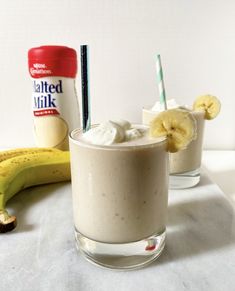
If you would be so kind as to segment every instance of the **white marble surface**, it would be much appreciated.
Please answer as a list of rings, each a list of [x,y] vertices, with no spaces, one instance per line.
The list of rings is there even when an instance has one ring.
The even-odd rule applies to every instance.
[[[18,227],[11,233],[0,235],[0,291],[7,291],[68,291],[149,291],[153,290],[168,291],[194,290],[207,291],[235,291],[235,212],[222,192],[207,176],[203,175],[200,185],[194,189],[170,191],[169,208],[169,216],[167,230],[168,234],[166,247],[160,258],[151,265],[143,269],[133,271],[123,272],[103,269],[95,266],[86,261],[77,253],[74,242],[71,206],[71,191],[70,184],[66,183],[37,187],[26,190],[17,195],[10,201],[8,209],[15,213],[18,219]]]
[[[212,150],[214,151],[203,151],[203,156],[202,163],[208,174],[213,180],[222,190],[226,194],[228,198],[235,207],[235,151],[225,151],[219,150],[221,151]]]

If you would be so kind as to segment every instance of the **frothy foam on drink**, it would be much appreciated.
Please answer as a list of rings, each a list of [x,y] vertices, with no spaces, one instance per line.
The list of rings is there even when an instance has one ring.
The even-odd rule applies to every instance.
[[[177,103],[175,99],[171,99],[167,100],[167,109],[171,109],[180,108],[187,110],[189,110],[188,106],[185,105],[181,106]],[[160,112],[164,110],[162,110],[162,106],[161,104],[158,100],[151,109],[153,111]]]
[[[83,139],[87,142],[98,145],[110,145],[118,143],[121,143],[133,140],[140,138],[145,134],[146,134],[146,130],[142,128],[133,128],[129,122],[125,120],[114,120],[116,121],[109,120],[109,121],[102,123],[83,134]]]

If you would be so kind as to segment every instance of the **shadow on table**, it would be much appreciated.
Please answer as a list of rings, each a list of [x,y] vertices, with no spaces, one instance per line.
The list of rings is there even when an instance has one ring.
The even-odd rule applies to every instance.
[[[222,197],[215,197],[210,199],[197,200],[174,204],[169,206],[168,213],[168,221],[166,247],[163,253],[160,257],[154,264],[161,264],[169,262],[173,262],[180,259],[188,258],[206,253],[219,250],[235,243],[235,215],[232,206]]]
[[[221,225],[221,221],[224,221],[225,224],[223,228],[231,221],[234,215],[235,215],[231,204],[225,198],[215,197],[216,198],[211,198],[199,200],[195,200],[173,204],[168,206],[168,221],[167,225],[170,227],[173,226],[189,226],[191,227],[196,226],[202,228],[208,228],[208,232],[210,227]]]
[[[205,172],[206,172],[203,168],[201,171],[201,175],[199,184],[196,185],[197,189],[198,187],[202,187],[213,184],[213,182],[208,176]],[[195,188],[194,186],[193,188]]]
[[[56,183],[50,184],[31,187],[24,190],[16,194],[7,204],[7,209],[11,215],[15,215],[17,218],[17,225],[15,229],[11,232],[7,233],[8,235],[23,232],[27,232],[33,230],[38,225],[34,224],[30,224],[30,222],[27,218],[27,211],[36,204],[45,199],[50,199],[51,196],[57,195],[57,190],[62,187],[69,184],[67,182]]]
[[[211,170],[207,170],[210,176],[211,174],[216,182],[226,195],[231,195],[235,193],[235,169],[231,169],[232,170],[224,171],[220,171],[212,172]],[[235,164],[234,167],[235,168]]]

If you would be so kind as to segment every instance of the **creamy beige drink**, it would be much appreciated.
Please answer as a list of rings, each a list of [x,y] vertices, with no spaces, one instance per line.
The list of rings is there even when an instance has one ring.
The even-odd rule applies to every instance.
[[[202,154],[202,150],[204,127],[205,120],[212,120],[219,114],[221,106],[219,99],[215,96],[208,94],[206,95],[198,96],[195,100],[192,106],[192,110],[184,106],[179,106],[173,98],[167,101],[167,110],[163,110],[161,102],[156,102],[154,106],[150,109],[143,109],[142,114],[143,125],[144,124],[150,125],[150,131],[152,136],[158,137],[166,134],[168,141],[168,149],[170,153],[170,172],[169,187],[172,189],[177,189],[193,187],[199,183],[200,179],[200,170]],[[189,120],[187,122],[187,116],[191,121],[191,126]],[[188,144],[184,143],[188,140]]]
[[[201,162],[203,138],[205,120],[204,117],[204,112],[198,112],[189,110],[192,114],[196,121],[197,129],[197,133],[196,138],[190,143],[186,149],[170,154],[170,174],[178,174],[186,172],[193,171],[201,167]],[[143,124],[148,125],[156,116],[159,112],[148,109],[143,109],[142,116]]]
[[[160,255],[165,245],[165,234],[168,188],[168,164],[169,160],[168,152],[177,151],[186,147],[194,137],[196,130],[194,118],[186,110],[167,110],[158,115],[150,127],[143,125],[133,125],[126,121],[110,121],[96,126],[84,133],[80,130],[74,130],[70,135],[72,182],[73,201],[75,228],[75,235],[78,248],[87,259],[100,265],[112,268],[131,269],[148,264]],[[176,134],[174,127],[180,127],[181,132]],[[164,128],[165,121],[169,126]]]
[[[111,125],[104,125],[105,129],[97,129],[96,134],[83,133],[79,130],[72,131],[70,141],[74,218],[76,231],[80,233],[85,237],[95,241],[109,243],[127,243],[139,241],[164,232],[166,223],[167,202],[168,196],[168,154],[166,150],[166,139],[162,138],[154,139],[150,139],[148,135],[148,127],[141,125],[131,125],[125,122],[111,122]]]
[[[173,174],[178,173],[183,173],[193,171],[200,168],[201,164],[202,153],[203,137],[205,120],[204,117],[204,112],[193,112],[194,111],[191,112],[194,117],[196,121],[197,127],[197,134],[196,139],[191,142],[187,148],[183,150],[176,153],[171,153],[170,156],[170,173]]]

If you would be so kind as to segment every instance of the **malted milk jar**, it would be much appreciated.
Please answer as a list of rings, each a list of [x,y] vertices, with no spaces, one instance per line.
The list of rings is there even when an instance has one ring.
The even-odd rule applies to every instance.
[[[75,79],[77,71],[77,55],[74,49],[64,46],[41,46],[39,47],[31,48],[28,52],[28,58],[29,72],[32,78],[32,106],[34,125],[34,130],[35,140],[38,147],[52,147],[64,150],[68,150],[68,132],[75,128],[80,127],[80,120],[79,109],[75,86]]]

